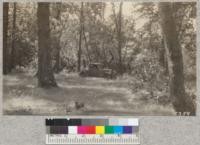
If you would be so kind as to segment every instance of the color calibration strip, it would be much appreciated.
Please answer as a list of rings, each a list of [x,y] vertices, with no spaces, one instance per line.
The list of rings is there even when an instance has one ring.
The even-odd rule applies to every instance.
[[[52,127],[47,127],[48,132],[46,133],[51,134],[133,134],[133,133],[138,131],[138,127],[136,126],[50,126]]]
[[[139,144],[139,124],[138,119],[133,118],[121,119],[111,118],[113,119],[65,119],[58,118],[54,119],[46,119],[46,143],[49,144]]]

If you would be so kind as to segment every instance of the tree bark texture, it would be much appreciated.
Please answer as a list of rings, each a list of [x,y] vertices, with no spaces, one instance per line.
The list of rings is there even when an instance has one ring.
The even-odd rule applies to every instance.
[[[170,81],[170,96],[174,107],[177,113],[178,112],[182,112],[180,113],[189,112],[193,115],[195,114],[195,106],[192,100],[189,96],[186,95],[184,83],[183,61],[183,59],[181,47],[178,40],[178,34],[176,30],[175,21],[173,17],[173,13],[171,5],[171,3],[167,2],[161,2],[163,3],[159,3],[159,9],[161,20],[161,25],[163,33],[165,46],[168,62],[168,68]]]
[[[9,4],[10,3],[6,2],[4,3],[3,4],[3,74],[7,74],[9,71],[9,53],[7,45],[8,44],[7,40],[8,36],[8,16]]]
[[[50,32],[49,17],[50,13],[49,8],[49,3],[41,2],[39,2],[38,5],[37,18],[38,16],[38,49],[39,47],[38,54],[38,84],[39,86],[44,88],[49,87],[53,87],[57,86],[53,73],[51,61],[51,46],[50,41],[51,43],[50,36]]]
[[[10,60],[9,71],[11,71],[15,66],[15,59],[16,61],[15,56],[15,52],[16,52],[15,48],[15,44],[16,34],[15,35],[16,31],[16,19],[17,5],[15,1],[13,4],[13,14],[12,29],[12,36],[11,51]]]

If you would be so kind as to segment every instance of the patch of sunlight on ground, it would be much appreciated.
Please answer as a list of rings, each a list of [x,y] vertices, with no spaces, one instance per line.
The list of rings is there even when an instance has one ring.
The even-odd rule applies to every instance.
[[[112,87],[99,86],[101,85],[97,86],[93,86],[79,85],[73,85],[59,84],[60,87],[71,89],[73,88],[82,89],[93,89],[105,91],[121,92],[125,92],[125,93],[129,94],[132,92],[130,91],[126,88],[120,88],[114,87],[110,86]]]
[[[122,102],[120,101],[107,100],[105,103],[105,104],[113,106],[117,106],[122,105]]]
[[[149,104],[145,106],[141,109],[145,112],[149,112],[150,109],[153,115],[154,114],[159,114],[159,112],[163,112],[161,113],[163,114],[160,113],[160,115],[164,114],[172,115],[176,115],[174,109],[173,111],[173,107],[171,105],[167,106],[160,105],[156,104]]]
[[[30,114],[65,114],[65,105],[56,103],[57,102],[52,102],[47,100],[41,99],[37,99],[37,100],[32,97],[22,97],[18,98],[14,98],[4,101],[4,106],[6,106],[6,109],[5,107],[4,112],[12,112],[14,113],[15,111],[20,113],[27,112]],[[16,114],[17,116],[17,113]]]
[[[32,97],[28,96],[30,97],[26,97],[12,98],[10,99],[5,101],[4,103],[7,105],[7,108],[26,108],[37,109],[38,107],[45,106],[48,104],[49,104],[51,103],[46,100],[41,99],[37,99],[37,100]]]
[[[26,85],[27,88],[33,88],[31,89],[36,88],[36,86],[31,84]]]
[[[23,73],[19,74],[4,76],[4,90],[3,107],[5,114],[18,114],[18,115],[23,114],[50,115],[64,115],[68,114],[73,115],[123,115],[127,114],[132,115],[175,115],[174,112],[173,107],[169,105],[168,106],[164,106],[157,104],[154,102],[148,102],[148,100],[143,100],[140,98],[148,98],[149,94],[146,90],[142,89],[136,92],[132,92],[132,91],[128,86],[127,82],[130,78],[117,78],[117,80],[109,80],[102,78],[85,78],[79,77],[78,73],[67,73],[61,72],[60,74],[56,74],[56,79],[59,87],[57,88],[46,89],[38,88],[36,83],[37,79],[36,77],[24,75]],[[76,109],[75,102],[83,103],[84,105],[83,109]]]

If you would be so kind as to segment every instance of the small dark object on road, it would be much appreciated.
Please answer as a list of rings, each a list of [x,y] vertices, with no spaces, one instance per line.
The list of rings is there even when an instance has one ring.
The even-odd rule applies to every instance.
[[[75,102],[75,106],[77,110],[82,109],[80,108],[84,108],[84,103],[79,102]]]

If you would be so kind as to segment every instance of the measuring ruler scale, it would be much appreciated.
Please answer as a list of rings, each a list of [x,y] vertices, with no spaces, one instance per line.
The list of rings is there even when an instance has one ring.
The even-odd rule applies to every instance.
[[[124,119],[118,119],[114,118],[110,119],[61,119],[58,118],[54,119],[46,119],[46,144],[139,144],[139,124],[138,119],[130,118]]]

